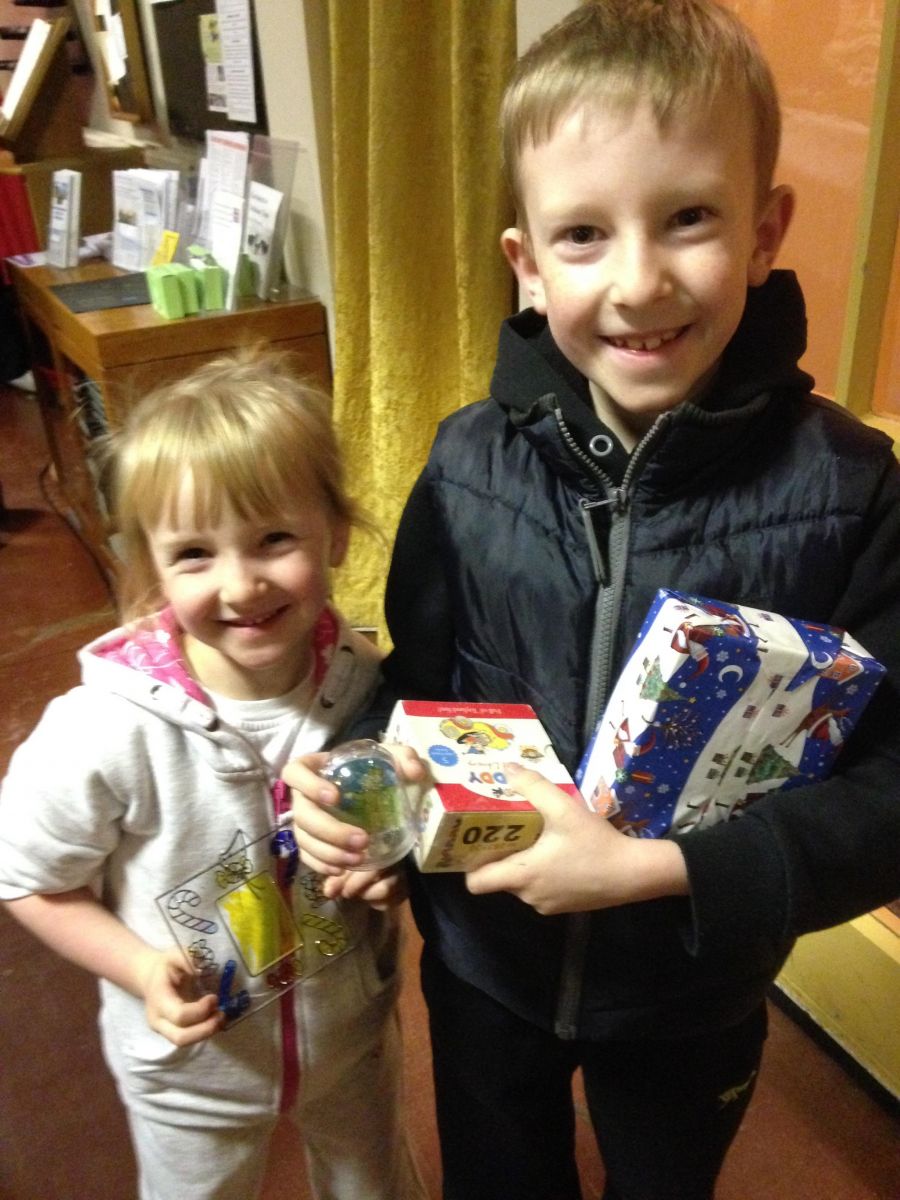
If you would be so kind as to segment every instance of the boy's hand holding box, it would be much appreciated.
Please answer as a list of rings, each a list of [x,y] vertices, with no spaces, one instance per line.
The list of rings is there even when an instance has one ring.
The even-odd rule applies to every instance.
[[[423,794],[414,857],[422,872],[461,871],[532,845],[542,830],[541,814],[509,788],[504,769],[509,762],[526,763],[632,836],[657,837],[707,826],[729,818],[769,792],[803,785],[825,777],[885,671],[852,637],[835,627],[792,619],[774,613],[660,589],[575,776],[581,795],[557,756],[533,710],[526,705],[399,701],[392,715],[386,739],[412,746],[430,768],[433,783]]]
[[[663,589],[659,591],[576,775],[587,804],[633,836],[656,837],[710,825],[738,814],[741,809],[773,790],[797,787],[825,777],[885,671],[852,637],[833,627]]]
[[[419,815],[419,836],[413,852],[418,867],[425,872],[463,871],[532,845],[542,830],[542,818],[536,810],[508,787],[504,768],[511,762],[529,764],[582,803],[576,786],[557,757],[534,711],[528,705],[413,701],[400,701],[395,705],[386,740],[411,745],[430,768],[433,784],[424,790]]]

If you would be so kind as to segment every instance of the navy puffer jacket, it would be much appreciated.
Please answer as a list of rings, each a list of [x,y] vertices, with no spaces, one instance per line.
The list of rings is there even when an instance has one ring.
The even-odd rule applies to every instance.
[[[604,466],[611,442],[589,405],[585,384],[554,347],[543,318],[526,311],[504,324],[491,397],[444,420],[401,522],[388,587],[387,613],[395,648],[387,661],[381,721],[393,696],[532,704],[563,760],[574,769],[657,588],[668,587],[845,627],[890,670],[829,781],[760,799],[740,819],[679,837],[690,875],[692,898],[661,900],[568,917],[543,917],[511,895],[470,896],[460,875],[413,875],[413,906],[424,937],[452,970],[525,1018],[570,1037],[682,1036],[738,1020],[759,1002],[799,934],[848,919],[900,895],[900,473],[888,439],[811,392],[812,380],[796,367],[806,341],[802,297],[792,274],[776,271],[764,287],[750,292],[747,309],[708,395],[661,416],[619,473]]]

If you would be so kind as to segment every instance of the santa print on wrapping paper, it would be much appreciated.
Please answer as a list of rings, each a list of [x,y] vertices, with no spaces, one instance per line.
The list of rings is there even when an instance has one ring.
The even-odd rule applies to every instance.
[[[622,830],[636,836],[661,836],[671,830],[680,832],[728,818],[773,789],[795,787],[825,776],[880,677],[872,659],[869,673],[840,630],[824,625],[790,620],[779,615],[671,593],[659,593],[605,714],[602,740],[611,760],[592,790],[591,804]]]

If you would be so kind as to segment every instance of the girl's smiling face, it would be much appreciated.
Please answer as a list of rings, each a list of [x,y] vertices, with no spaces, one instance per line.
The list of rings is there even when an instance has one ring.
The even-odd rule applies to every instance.
[[[286,505],[275,515],[244,517],[226,504],[215,522],[198,518],[190,475],[181,484],[169,517],[146,534],[164,596],[172,608],[182,633],[182,648],[193,675],[210,690],[237,699],[270,698],[288,693],[305,675],[311,664],[313,628],[329,596],[330,567],[339,565],[347,551],[348,525],[334,520],[324,505],[313,501]]]
[[[638,436],[660,413],[697,394],[710,379],[744,312],[747,287],[765,283],[791,216],[794,198],[788,188],[775,188],[760,209],[756,200],[757,178],[750,119],[745,107],[720,101],[706,108],[680,111],[663,130],[646,101],[625,114],[602,106],[577,108],[562,118],[546,141],[524,147],[519,164],[525,228],[505,231],[501,244],[537,312],[544,313],[561,352],[589,379],[601,418],[606,404],[613,423]]]

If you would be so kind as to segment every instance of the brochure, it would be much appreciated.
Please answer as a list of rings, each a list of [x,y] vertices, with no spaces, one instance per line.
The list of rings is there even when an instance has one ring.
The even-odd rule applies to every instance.
[[[252,179],[248,187],[246,224],[243,249],[248,268],[249,283],[256,296],[263,300],[267,299],[273,286],[277,285],[276,268],[280,263],[275,251],[278,216],[283,197],[282,192]]]
[[[167,169],[134,168],[113,172],[114,213],[112,261],[114,265],[129,271],[144,271],[151,264],[165,233],[176,228],[179,172]]]
[[[77,265],[79,260],[81,181],[81,172],[68,169],[61,169],[53,172],[51,180],[51,201],[47,243],[47,262],[51,265],[63,268]]]

